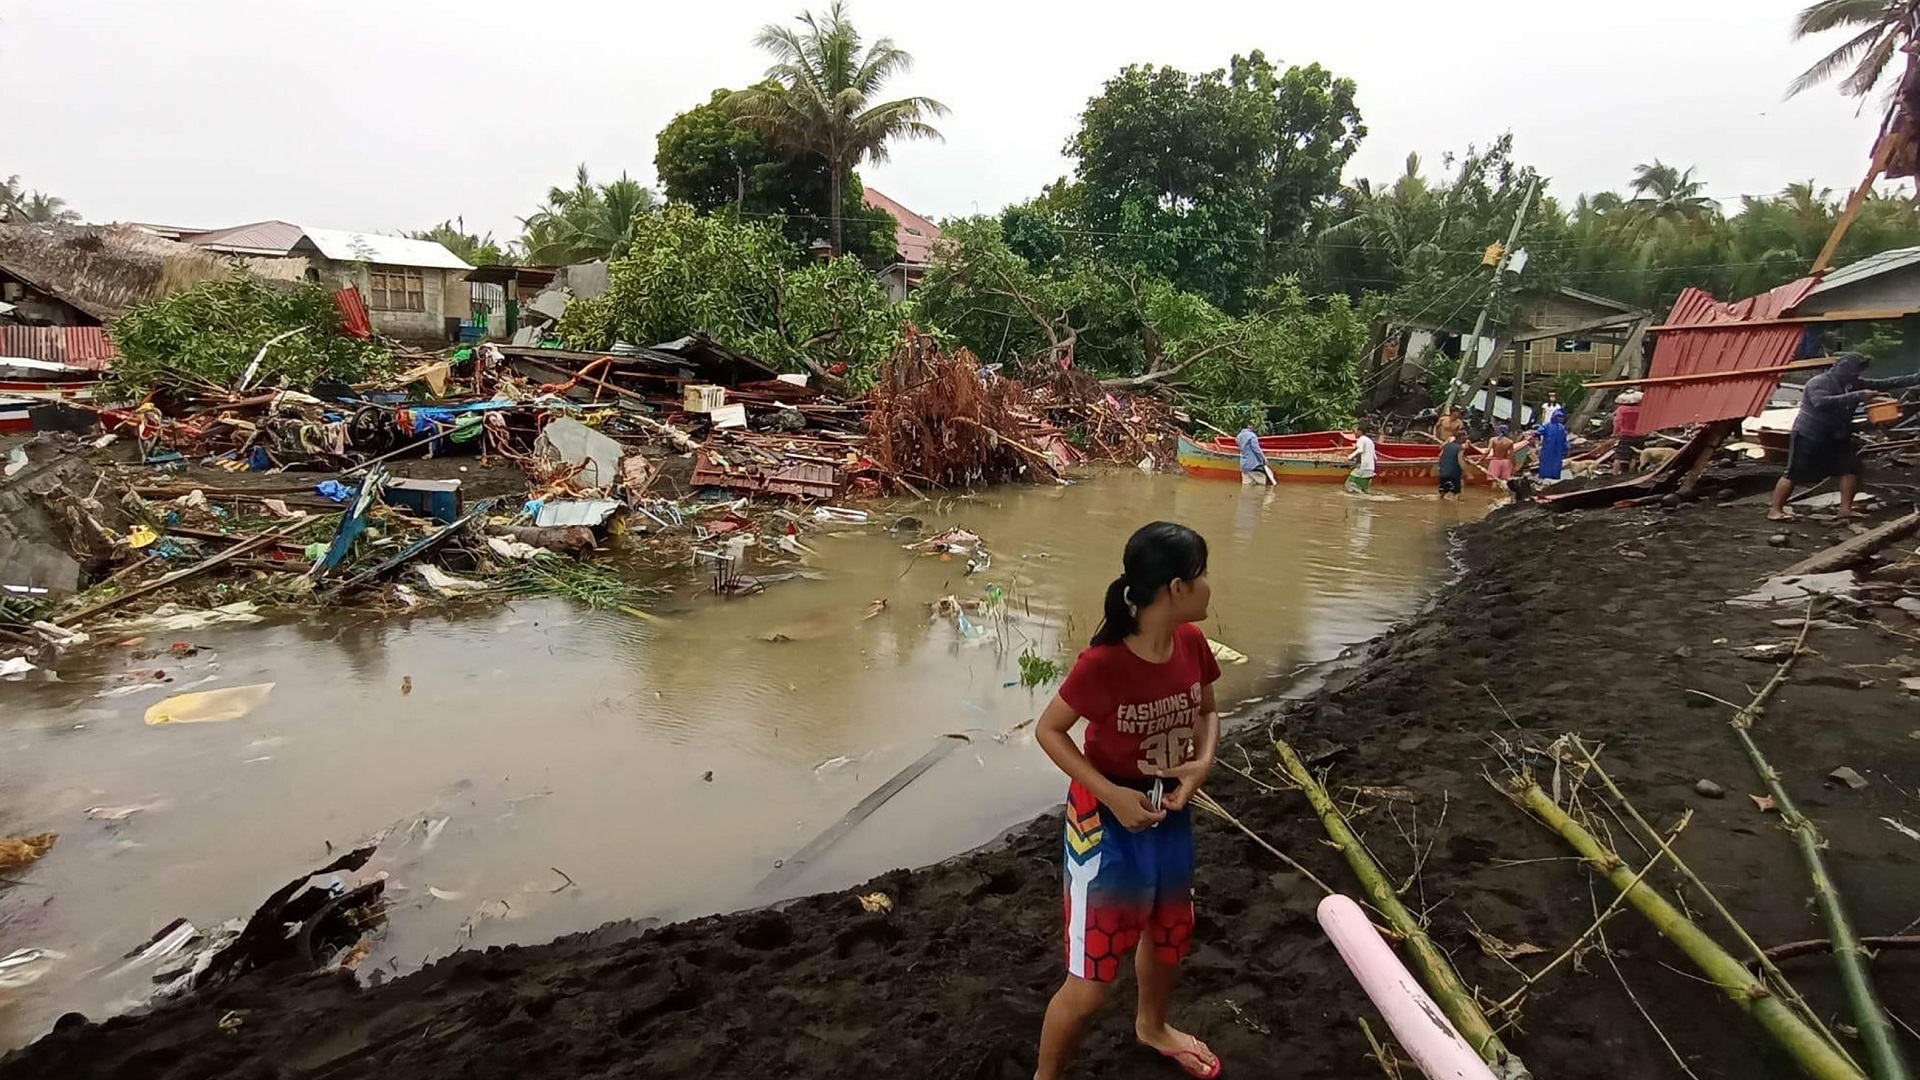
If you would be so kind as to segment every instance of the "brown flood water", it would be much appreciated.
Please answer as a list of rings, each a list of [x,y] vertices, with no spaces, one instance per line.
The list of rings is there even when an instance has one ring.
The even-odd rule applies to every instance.
[[[247,914],[274,888],[372,833],[397,825],[368,870],[388,870],[391,925],[360,973],[409,970],[463,947],[536,942],[626,917],[672,920],[855,883],[891,867],[927,865],[980,844],[1058,801],[1065,783],[1024,731],[996,738],[1039,712],[1052,691],[1022,689],[1017,656],[1027,648],[1065,662],[1091,632],[1129,531],[1154,518],[1189,523],[1210,540],[1214,605],[1207,633],[1253,658],[1224,670],[1222,709],[1274,693],[1303,665],[1330,658],[1411,612],[1448,573],[1446,528],[1484,513],[1485,500],[1440,505],[1423,488],[1369,500],[1313,485],[1263,489],[1123,472],[1060,489],[1012,488],[916,510],[931,532],[956,524],[982,535],[994,554],[991,568],[969,578],[962,560],[914,559],[883,526],[814,531],[807,566],[826,578],[777,584],[762,596],[716,600],[691,576],[658,605],[660,624],[543,601],[376,622],[350,613],[182,634],[207,651],[189,660],[132,662],[116,647],[70,659],[58,684],[0,683],[0,833],[59,832],[57,848],[0,895],[0,955],[29,946],[66,954],[32,987],[0,991],[0,1049],[28,1042],[70,1009],[97,1017],[143,999],[152,968],[124,970],[121,957],[177,916],[204,927]],[[145,727],[141,715],[164,691],[97,697],[131,666],[166,667],[197,689],[277,682],[265,705],[232,722]],[[776,867],[948,732],[971,738],[771,895],[756,888]],[[1007,591],[1009,618],[973,637],[929,608],[942,595],[982,598],[991,584]],[[144,807],[116,821],[88,817],[87,807]]]

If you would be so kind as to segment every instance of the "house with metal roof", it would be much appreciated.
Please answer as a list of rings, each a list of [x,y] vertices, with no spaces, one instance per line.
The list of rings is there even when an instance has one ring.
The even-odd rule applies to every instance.
[[[374,330],[400,341],[438,343],[458,338],[459,324],[469,316],[472,304],[465,278],[471,267],[438,242],[361,232],[309,228],[284,221],[270,220],[211,230],[194,230],[160,226],[141,227],[211,253],[248,261],[252,266],[265,259],[304,259],[303,277],[312,281],[359,288],[365,300]]]
[[[1920,315],[1912,314],[1920,311],[1920,246],[1893,249],[1868,256],[1822,275],[1817,285],[1790,312],[1797,317],[1853,312],[1877,316],[1876,321],[1888,322],[1901,341],[1896,351],[1875,364],[1875,376],[1900,374],[1920,370]]]
[[[897,221],[895,258],[878,274],[891,299],[898,302],[920,283],[930,262],[933,245],[940,238],[941,230],[932,222],[870,186],[864,188],[863,197],[867,206],[888,212]]]

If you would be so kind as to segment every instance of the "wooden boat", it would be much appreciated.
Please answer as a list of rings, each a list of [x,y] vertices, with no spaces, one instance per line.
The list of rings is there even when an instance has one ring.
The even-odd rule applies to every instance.
[[[0,397],[0,434],[28,433],[34,430],[29,410],[42,402],[29,399],[12,397]]]
[[[46,401],[90,401],[100,379],[100,373],[59,363],[22,358],[0,356],[0,397],[15,398],[34,398]]]
[[[1260,443],[1277,482],[1343,483],[1353,467],[1347,459],[1357,436],[1353,432],[1325,431],[1300,434],[1262,437]],[[1376,483],[1433,485],[1438,479],[1439,449],[1438,445],[1376,440]],[[1177,457],[1187,475],[1199,478],[1240,481],[1239,449],[1232,438],[1220,437],[1205,445],[1180,437]]]

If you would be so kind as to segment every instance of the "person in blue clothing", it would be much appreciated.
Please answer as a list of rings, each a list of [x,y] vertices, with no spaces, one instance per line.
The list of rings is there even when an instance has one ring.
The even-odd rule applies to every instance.
[[[1539,446],[1539,476],[1543,482],[1551,483],[1561,478],[1569,441],[1569,434],[1566,426],[1564,409],[1555,409],[1551,414],[1548,423],[1541,428],[1538,434]]]
[[[1259,442],[1259,436],[1249,421],[1235,438],[1239,449],[1243,485],[1266,485],[1274,482],[1267,458]]]
[[[1838,475],[1840,500],[1836,513],[1843,520],[1861,516],[1852,508],[1862,474],[1861,458],[1853,433],[1853,420],[1856,409],[1884,391],[1920,385],[1920,374],[1881,379],[1864,378],[1870,359],[1862,354],[1849,352],[1838,356],[1831,368],[1807,381],[1791,434],[1787,468],[1776,486],[1768,518],[1777,521],[1794,519],[1795,515],[1786,505],[1797,485],[1816,483]]]

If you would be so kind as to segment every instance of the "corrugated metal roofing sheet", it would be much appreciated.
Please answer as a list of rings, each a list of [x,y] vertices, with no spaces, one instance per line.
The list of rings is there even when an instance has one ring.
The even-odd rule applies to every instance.
[[[466,270],[472,267],[438,242],[339,230],[307,229],[304,236],[329,259],[347,262],[362,262],[394,266]]]
[[[35,327],[0,324],[0,356],[17,357],[65,364],[89,370],[106,370],[118,355],[115,347],[102,327]]]
[[[930,262],[933,244],[941,237],[941,230],[933,222],[873,188],[867,186],[863,191],[863,200],[867,206],[887,211],[897,220],[896,243],[897,253],[907,264],[924,265]]]
[[[300,226],[279,220],[268,220],[181,237],[182,242],[205,248],[250,253],[284,255],[298,243],[304,233]]]
[[[1805,298],[1819,282],[1810,276],[1742,301],[1721,303],[1702,290],[1690,288],[1681,293],[1665,324],[1701,328],[1660,331],[1649,378],[1777,367],[1792,361],[1801,343],[1805,327],[1795,324],[1743,328],[1741,324],[1779,318]],[[1645,386],[1640,423],[1649,431],[1754,415],[1763,408],[1782,377],[1777,373]]]
[[[1830,271],[1824,275],[1818,286],[1811,291],[1810,295],[1816,295],[1853,284],[1890,271],[1900,269],[1920,261],[1920,246],[1892,249],[1867,256],[1845,266]]]

